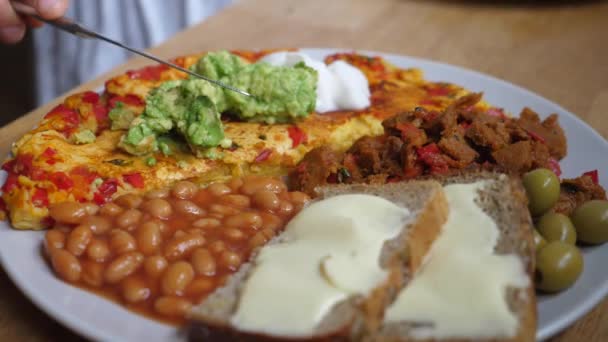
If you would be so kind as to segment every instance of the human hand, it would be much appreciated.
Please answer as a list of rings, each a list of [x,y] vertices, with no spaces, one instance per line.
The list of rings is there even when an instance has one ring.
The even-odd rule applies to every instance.
[[[26,29],[26,25],[37,26],[37,23],[26,19],[16,13],[11,4],[15,0],[0,0],[0,43],[6,43],[11,44],[19,42],[24,36]],[[21,1],[35,8],[38,14],[45,19],[54,19],[62,16],[66,11],[68,7],[68,0],[23,0]]]

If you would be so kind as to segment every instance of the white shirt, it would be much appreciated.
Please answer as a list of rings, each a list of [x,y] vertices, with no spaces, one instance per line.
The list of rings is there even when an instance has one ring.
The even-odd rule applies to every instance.
[[[133,47],[141,49],[156,45],[185,28],[201,21],[229,4],[233,0],[72,0],[66,16],[96,31]],[[36,94],[37,106],[45,103],[74,87],[91,79],[125,61],[131,54],[124,50],[101,41],[79,38],[46,25],[33,33],[36,68]]]

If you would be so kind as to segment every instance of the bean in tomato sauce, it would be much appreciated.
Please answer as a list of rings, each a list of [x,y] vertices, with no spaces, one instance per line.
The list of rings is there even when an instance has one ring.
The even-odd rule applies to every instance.
[[[54,272],[63,280],[116,301],[134,311],[170,324],[182,324],[190,308],[199,303],[250,258],[254,250],[274,237],[310,198],[302,192],[289,192],[281,180],[269,177],[249,176],[222,183],[214,183],[204,188],[187,181],[180,181],[171,188],[154,190],[143,195],[127,194],[105,204],[97,210],[90,210],[92,206],[86,203],[61,203],[49,209],[56,225],[46,233],[44,246]]]

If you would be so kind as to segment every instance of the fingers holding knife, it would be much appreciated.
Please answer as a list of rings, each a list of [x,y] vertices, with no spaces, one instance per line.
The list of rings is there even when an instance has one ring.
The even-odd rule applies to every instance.
[[[18,14],[13,8],[13,4],[17,0],[0,0],[0,42],[3,43],[13,44],[19,42],[24,36],[27,26],[38,27],[40,23],[30,18],[26,19]],[[68,0],[20,0],[20,2],[27,4],[36,9],[38,15],[47,19],[54,19],[62,16],[66,11],[68,7]]]

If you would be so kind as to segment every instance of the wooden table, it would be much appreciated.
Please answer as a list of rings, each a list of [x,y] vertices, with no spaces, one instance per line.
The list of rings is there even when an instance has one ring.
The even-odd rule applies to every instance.
[[[320,0],[253,0],[240,2],[197,26],[178,34],[151,51],[166,58],[206,50],[237,48],[248,49],[282,47],[337,47],[376,50],[432,59],[481,71],[525,87],[565,107],[585,120],[604,136],[608,138],[608,120],[603,119],[608,113],[608,20],[608,3],[589,1],[561,1],[557,4],[536,5],[498,4],[494,1]],[[0,270],[0,341],[78,340],[77,336],[61,326],[39,310],[17,290],[4,272]],[[608,341],[608,298],[588,315],[551,341]],[[37,123],[45,112],[62,100],[63,96],[31,112],[0,130],[0,155],[6,155],[11,143]],[[99,87],[109,77],[148,62],[137,58],[86,84],[75,88],[72,92]]]

